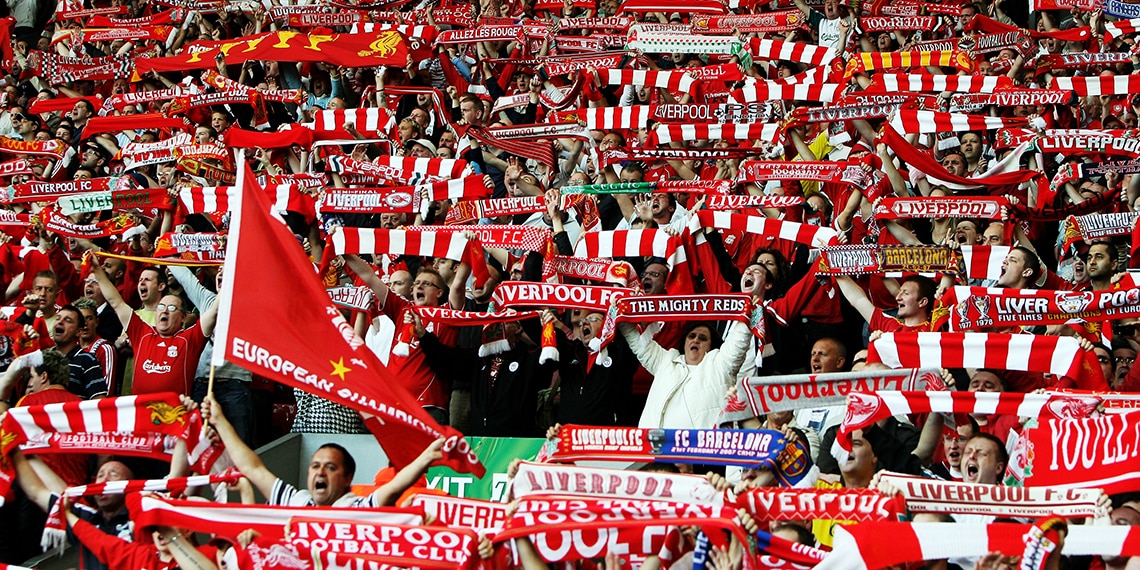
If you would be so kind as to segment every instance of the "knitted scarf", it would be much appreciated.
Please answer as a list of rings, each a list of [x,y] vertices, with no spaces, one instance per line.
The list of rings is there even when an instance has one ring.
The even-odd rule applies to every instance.
[[[978,218],[995,220],[1001,218],[1001,208],[1010,204],[1004,197],[976,196],[947,196],[943,197],[899,198],[892,197],[883,199],[873,213],[877,219],[912,219],[961,218]]]
[[[1041,417],[1036,426],[1027,426],[1014,444],[1007,472],[1006,484],[1022,484],[1027,487],[1055,487],[1101,489],[1110,494],[1122,493],[1135,488],[1140,477],[1140,461],[1136,454],[1140,441],[1135,428],[1140,412],[1131,411],[1126,413],[1113,413],[1098,417],[1080,417],[1078,413],[1060,417]],[[1085,396],[1083,400],[1067,404],[1066,409],[1090,410],[1098,404],[1098,399]]]
[[[975,130],[986,130],[1022,126],[1028,122],[1024,119],[996,117],[912,109],[900,109],[890,123],[893,129],[900,132],[925,134],[945,132],[957,132]]]
[[[87,453],[100,452],[168,459],[172,450],[165,440],[169,436],[186,441],[190,463],[200,472],[207,472],[221,451],[199,437],[202,430],[201,415],[187,412],[175,393],[157,393],[145,395],[11,408],[0,424],[0,496],[9,497],[14,475],[14,466],[7,457],[18,447],[29,454],[60,453],[75,453],[78,448]]]
[[[492,298],[496,307],[502,309],[514,307],[550,307],[560,309],[584,309],[589,311],[606,313],[616,300],[631,293],[630,289],[610,287],[509,281],[502,283],[496,288]]]
[[[319,212],[374,214],[392,212],[414,213],[418,205],[413,198],[414,194],[408,190],[415,190],[411,187],[346,188],[329,187],[325,192],[318,206]]]
[[[922,245],[843,245],[820,248],[820,256],[818,264],[818,272],[822,274],[839,275],[859,275],[888,272],[896,272],[943,273],[956,274],[962,270],[955,250],[944,246]]]
[[[358,108],[353,109],[324,110],[314,113],[311,128],[315,131],[340,131],[346,123],[352,123],[357,132],[371,134],[381,134],[390,132],[396,125],[396,117],[385,108]]]
[[[667,234],[664,230],[654,228],[652,229],[599,231],[583,233],[575,249],[575,256],[589,258],[641,257],[646,256],[660,257],[673,261],[675,253],[679,251],[679,238]]]
[[[863,393],[852,393],[848,395],[847,411],[840,425],[832,452],[842,465],[851,448],[852,432],[868,427],[881,419],[893,416],[930,412],[943,413],[982,413],[1035,418],[1039,416],[1072,419],[1085,417],[1094,412],[1099,400],[1093,397],[1080,397],[1056,394],[995,392],[977,392],[881,391],[875,394]]]
[[[139,225],[131,217],[124,215],[91,224],[75,224],[67,217],[57,212],[55,205],[49,205],[41,210],[37,216],[39,221],[47,229],[55,233],[69,237],[89,239],[106,237],[122,234],[131,228]]]
[[[142,492],[159,492],[180,495],[188,488],[233,483],[243,476],[232,467],[224,472],[215,474],[148,480],[125,480],[91,484],[66,488],[62,495],[70,498],[89,497],[99,495],[121,495]],[[62,501],[54,501],[48,513],[41,544],[45,552],[62,547],[66,534],[66,524],[61,509]]]
[[[172,209],[174,205],[165,188],[149,188],[145,189],[132,189],[109,191],[90,192],[59,197],[56,201],[62,215],[67,216],[74,214],[107,210],[120,210],[141,209],[148,210],[153,208],[166,209]]]
[[[1106,22],[1105,27],[1105,40],[1106,42],[1118,37],[1134,34],[1140,31],[1140,18],[1134,18],[1132,19],[1115,21],[1113,22]]]
[[[1078,292],[1029,289],[1015,289],[956,286],[944,294],[941,300],[944,305],[953,308],[954,317],[950,319],[951,330],[970,330],[986,327],[1026,326],[1058,324],[1080,321],[1096,321],[1123,318],[1140,314],[1140,288],[1127,288],[1107,290]]]
[[[1136,220],[1140,216],[1139,212],[1124,212],[1120,213],[1094,213],[1077,216],[1071,216],[1066,219],[1064,230],[1065,243],[1064,247],[1067,248],[1075,242],[1084,240],[1091,241],[1108,236],[1125,235],[1131,234]]]
[[[725,507],[661,501],[543,497],[520,500],[514,514],[494,540],[498,542],[529,536],[539,556],[548,562],[595,558],[604,554],[607,547],[632,554],[657,554],[656,550],[646,549],[654,545],[647,528],[677,525],[701,527],[732,532],[743,540],[747,540],[741,528],[734,520],[734,511]],[[720,532],[708,532],[709,538],[724,545],[725,535]]]
[[[137,535],[141,536],[147,527],[156,525],[177,527],[216,535],[233,540],[243,531],[251,528],[259,532],[265,540],[274,541],[283,539],[287,524],[295,517],[314,517],[344,521],[355,521],[391,525],[414,525],[423,523],[423,513],[420,509],[406,508],[349,508],[305,506],[301,507],[233,504],[220,505],[198,501],[166,499],[153,495],[131,494],[127,496],[127,504]]]
[[[764,236],[780,238],[815,247],[838,244],[837,233],[830,228],[815,226],[793,222],[789,222],[758,216],[752,216],[720,211],[700,211],[695,218],[701,227],[751,233]]]
[[[750,195],[723,195],[713,194],[706,197],[705,208],[709,210],[724,210],[757,209],[763,208],[784,209],[803,205],[804,201],[802,196]]]
[[[884,370],[813,374],[800,374],[764,377],[745,377],[738,380],[736,393],[727,403],[722,415],[722,421],[737,421],[765,415],[776,412],[840,405],[846,403],[846,396],[852,392],[873,393],[880,391],[894,391],[935,390],[946,387],[937,369],[911,370]]]
[[[213,232],[191,233],[166,232],[155,241],[154,258],[176,257],[184,260],[201,261],[223,261],[225,256],[226,234]]]
[[[857,73],[890,69],[933,66],[942,67],[953,67],[961,71],[970,72],[974,67],[974,61],[967,52],[952,49],[940,51],[867,52],[856,54],[847,64],[843,75],[848,78]]]
[[[900,108],[901,103],[866,104],[862,105],[842,103],[836,105],[816,108],[804,107],[796,108],[790,113],[787,127],[792,127],[814,123],[826,123],[886,118],[896,112]]]
[[[753,14],[731,14],[720,16],[697,17],[692,20],[692,28],[694,33],[708,33],[722,35],[731,34],[734,29],[744,33],[757,33],[786,32],[799,27],[803,21],[803,13],[797,9]],[[761,56],[759,59],[768,59]]]
[[[331,236],[332,245],[338,255],[349,254],[370,254],[409,255],[436,258],[443,258],[459,261],[463,260],[469,243],[468,238],[459,232],[418,231],[404,230],[390,230],[371,228],[342,227]]]
[[[49,201],[60,197],[83,192],[94,192],[129,188],[133,186],[133,180],[128,177],[101,177],[82,180],[77,180],[54,182],[26,182],[13,185],[12,198],[8,201],[16,203],[27,201]]]
[[[454,326],[472,326],[521,321],[527,319],[539,317],[541,313],[537,311],[520,311],[480,312],[456,310],[440,307],[416,306],[412,308],[421,318],[434,322],[448,324]]]
[[[808,83],[785,83],[774,81],[754,81],[746,84],[741,88],[730,93],[730,97],[735,101],[743,103],[749,103],[776,100],[786,100],[830,102],[834,100],[841,86],[837,83],[812,82]]]
[[[1084,136],[1036,136],[1033,142],[1033,147],[1040,152],[1084,155],[1089,154],[1101,154],[1134,157],[1140,156],[1140,138],[1135,138],[1131,133],[1127,136],[1117,136],[1110,132],[1091,132]]]
[[[1080,389],[1107,390],[1107,385],[1093,351],[1083,349],[1076,338],[1018,334],[974,333],[897,332],[885,334],[869,346],[868,362],[881,362],[891,368],[941,367],[946,368],[989,368],[1044,373],[1067,377],[1076,381]]]
[[[551,231],[546,228],[540,228],[532,226],[512,225],[474,225],[466,226],[450,225],[445,227],[429,226],[409,226],[406,231],[411,234],[418,233],[426,234],[430,233],[440,236],[449,233],[457,234],[474,233],[482,246],[506,249],[521,249],[535,252],[544,253],[551,238]]]
[[[989,515],[1001,517],[1041,517],[1055,515],[1070,517],[1105,517],[1109,512],[1097,504],[1105,494],[1101,489],[1060,489],[1044,487],[1021,487],[933,480],[928,478],[884,471],[877,474],[880,483],[889,483],[901,492],[901,497],[905,499],[906,509],[912,513],[939,513]]]
[[[938,20],[935,16],[884,17],[867,16],[859,17],[859,26],[865,32],[892,32],[898,30],[933,30]]]
[[[762,141],[773,142],[782,136],[782,129],[779,123],[761,123],[757,124],[741,123],[725,123],[723,124],[666,124],[658,125],[651,133],[649,145],[663,145],[673,142],[730,139],[736,141]]]
[[[871,183],[870,174],[863,161],[770,161],[748,160],[740,163],[735,183],[761,182],[771,180],[808,180],[852,184],[862,189]]]
[[[434,526],[418,526],[342,520],[314,515],[293,516],[288,521],[286,542],[300,553],[312,553],[315,562],[319,555],[323,567],[334,568],[358,558],[373,564],[384,564],[400,567],[416,567],[438,569],[469,569],[477,557],[478,536],[472,530]]]
[[[604,259],[594,259],[571,256],[556,256],[546,260],[543,273],[547,274],[556,275],[564,279],[577,279],[602,282],[617,283],[622,283],[626,286],[635,285],[630,283],[635,276],[633,269],[627,262]]]
[[[830,47],[819,46],[801,42],[795,42],[765,39],[759,39],[750,45],[751,50],[755,59],[768,61],[781,60],[787,60],[815,66],[821,66],[834,59]]]
[[[452,527],[470,529],[478,533],[492,536],[501,531],[507,519],[508,506],[503,503],[455,497],[433,493],[418,493],[413,495],[407,506],[423,509],[425,516],[431,516],[441,523]]]
[[[727,194],[733,184],[726,180],[667,180],[656,182],[628,182],[563,186],[561,190],[562,194],[637,194],[659,192],[692,193]]]
[[[348,286],[344,287],[336,287],[326,289],[333,303],[341,307],[364,311],[369,310],[373,305],[375,298],[373,291],[367,287],[357,287]]]
[[[900,496],[889,497],[868,489],[796,489],[752,488],[736,498],[735,505],[746,510],[757,521],[813,520],[818,519],[854,521],[860,522],[871,521],[898,520],[905,515],[908,506]]]
[[[867,522],[848,526],[836,526],[832,553],[815,569],[820,570],[869,570],[892,567],[910,562],[959,558],[980,558],[991,552],[1020,553],[1024,551],[1033,525],[1006,523],[976,524],[950,523]],[[1064,553],[1068,556],[1100,555],[1105,556],[1140,556],[1140,530],[1127,526],[1071,525],[1065,540]]]
[[[976,93],[991,93],[1000,88],[1013,87],[1011,80],[1005,76],[945,75],[938,75],[923,73],[907,73],[887,72],[875,75],[871,84],[863,91],[870,93],[899,92],[941,92],[946,91]],[[1062,90],[1061,86],[1054,86],[1054,89]]]
[[[1002,264],[1012,248],[1008,246],[963,245],[961,249],[963,264],[967,278],[974,280],[996,280],[1002,275]]]
[[[229,211],[229,196],[231,192],[237,192],[238,188],[231,186],[191,186],[178,189],[179,201],[186,214],[201,213],[224,212]]]
[[[778,457],[788,443],[779,432],[767,430],[659,429],[631,428],[606,428],[564,424],[559,432],[557,448],[551,455],[550,461],[571,462],[585,460],[601,460],[738,465],[744,465],[776,469]]]
[[[724,506],[724,494],[717,491],[703,476],[587,467],[546,463],[522,462],[510,484],[506,497],[514,500],[539,495],[582,496],[593,498],[664,500],[680,503],[710,506]]]
[[[1054,77],[1051,88],[1059,90],[1071,91],[1080,97],[1097,96],[1126,95],[1137,92],[1140,87],[1140,76],[1128,75],[1115,75],[1111,76],[1087,76],[1065,77]]]
[[[686,70],[666,71],[615,69],[598,70],[598,77],[603,85],[627,85],[663,88],[671,92],[687,92],[691,90],[695,80]]]

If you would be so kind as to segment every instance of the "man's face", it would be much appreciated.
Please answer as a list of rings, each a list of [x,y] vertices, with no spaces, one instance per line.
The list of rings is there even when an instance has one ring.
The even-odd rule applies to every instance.
[[[380,215],[380,226],[384,229],[395,229],[403,224],[403,218],[401,213],[384,213]]]
[[[123,463],[116,461],[108,461],[101,466],[97,472],[95,482],[102,483],[113,481],[121,481],[131,479],[133,475],[130,469],[126,467]],[[125,503],[125,495],[121,494],[104,494],[93,497],[98,508],[109,512],[119,510]]]
[[[1000,379],[992,373],[987,371],[979,371],[974,374],[968,387],[968,392],[1002,392],[1002,384]]]
[[[470,124],[477,125],[481,125],[482,106],[470,101],[463,101],[460,106],[461,114],[463,120]]]
[[[96,336],[96,330],[98,322],[97,315],[93,309],[84,308],[80,310],[83,320],[83,326],[80,330],[80,338],[83,344],[94,340]]]
[[[961,450],[966,438],[958,434],[956,430],[948,430],[943,433],[942,439],[943,443],[943,448],[947,464],[957,467],[961,465]]]
[[[391,290],[398,295],[406,299],[408,298],[411,292],[412,284],[411,274],[405,270],[397,270],[390,275],[388,285]]]
[[[852,448],[848,458],[847,462],[840,466],[841,473],[845,476],[854,476],[860,478],[869,478],[874,472],[877,463],[877,459],[871,447],[864,439],[862,430],[855,430],[852,434]]]
[[[449,148],[454,151],[457,143],[455,135],[449,131],[445,131],[440,137],[438,146],[444,148]]]
[[[1086,272],[1090,279],[1097,280],[1102,280],[1107,279],[1115,273],[1117,266],[1117,262],[1109,257],[1108,244],[1095,244],[1090,247],[1086,261]]]
[[[184,319],[184,312],[181,299],[173,295],[165,295],[159,302],[156,313],[155,329],[161,335],[167,336],[175,334],[181,330]]]
[[[811,351],[810,360],[810,367],[813,374],[836,372],[840,371],[845,363],[845,357],[840,355],[840,349],[833,341],[826,339],[821,339],[814,344]]]
[[[742,292],[757,297],[763,297],[764,293],[772,286],[767,281],[767,270],[758,264],[752,264],[747,267],[742,274],[740,283]]]
[[[1026,263],[1022,252],[1013,249],[1007,256],[1002,265],[1002,273],[997,282],[996,285],[1000,287],[1019,287],[1023,279],[1029,277],[1025,274],[1027,270]]]
[[[223,113],[212,113],[211,120],[211,125],[216,131],[221,132],[228,128],[230,124],[229,120]]]
[[[669,195],[661,193],[656,193],[651,195],[651,211],[654,218],[666,220],[671,218],[676,208],[675,206],[670,204]]]
[[[433,156],[429,149],[419,144],[413,144],[410,149],[408,153],[409,156],[420,158],[433,158]]]
[[[330,448],[321,448],[312,457],[308,468],[307,481],[307,488],[317,506],[330,506],[348,491],[351,485],[351,479],[344,470],[343,457],[338,450]]]
[[[412,140],[415,132],[414,121],[402,121],[398,126],[398,133],[402,141]]]
[[[963,156],[960,154],[950,154],[943,159],[941,165],[951,174],[957,176],[965,176],[966,170],[966,163]]]
[[[426,111],[422,109],[418,108],[414,108],[410,113],[410,117],[422,128],[426,128],[429,124],[429,117]]]
[[[642,286],[646,294],[655,295],[660,295],[665,293],[665,285],[668,272],[668,268],[664,265],[658,263],[648,264],[642,274]]]
[[[1115,366],[1113,387],[1116,388],[1121,384],[1133,365],[1136,357],[1136,351],[1130,348],[1118,348],[1113,351],[1113,357]]]
[[[627,168],[628,169],[623,169],[619,177],[621,182],[642,182],[645,174],[641,171]]]
[[[929,300],[921,295],[920,288],[918,284],[912,281],[904,283],[900,288],[899,292],[895,297],[899,307],[898,312],[898,318],[905,318],[922,314],[926,307],[928,306]]]
[[[984,438],[974,437],[963,447],[960,471],[963,476],[963,481],[969,483],[996,484],[1001,473],[1005,468],[1004,464],[1000,462],[996,443]]]
[[[826,0],[824,4],[824,15],[829,19],[835,19],[840,17],[839,8],[839,4],[838,0]]]
[[[77,342],[81,331],[84,325],[81,315],[72,310],[64,310],[59,313],[52,331],[52,339],[57,345],[68,346]]]
[[[152,268],[144,271],[140,274],[137,287],[140,299],[145,304],[152,302],[160,298],[165,289],[165,285],[159,282],[156,272]]]
[[[32,287],[32,293],[41,297],[42,301],[40,308],[50,307],[54,306],[58,293],[58,287],[54,279],[47,277],[38,277],[33,280]]]
[[[90,116],[87,106],[82,103],[78,102],[74,105],[70,114],[73,120],[80,121],[84,120]]]
[[[1111,353],[1105,348],[1101,346],[1094,346],[1094,353],[1096,356],[1099,366],[1101,367],[1104,378],[1109,379],[1113,378],[1113,359]]]
[[[103,161],[103,158],[99,152],[92,148],[86,147],[82,154],[81,166],[85,168],[95,168],[101,165]]]
[[[213,137],[208,129],[204,127],[198,127],[195,132],[194,140],[195,144],[208,144],[213,142]]]
[[[440,276],[429,273],[423,273],[418,275],[412,285],[411,295],[413,303],[419,306],[439,306],[442,298],[444,289],[444,285]]]
[[[601,332],[604,320],[604,314],[597,312],[585,314],[577,323],[578,338],[582,343],[587,343]]]
[[[1005,245],[1004,232],[1004,228],[1002,222],[993,222],[987,226],[983,234],[982,245],[997,246]]]

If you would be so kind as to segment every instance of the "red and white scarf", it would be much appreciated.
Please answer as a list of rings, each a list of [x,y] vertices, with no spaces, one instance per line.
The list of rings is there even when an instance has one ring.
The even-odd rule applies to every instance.
[[[579,496],[598,498],[658,500],[710,506],[724,505],[724,494],[715,490],[704,476],[586,467],[546,463],[522,462],[508,489],[507,497],[512,500],[542,495]]]
[[[873,79],[871,85],[864,91],[872,93],[893,92],[940,92],[947,91],[973,93],[991,93],[1000,88],[1013,87],[1011,80],[1005,76],[943,75],[937,75],[925,73],[895,73],[889,72],[877,74]],[[1063,89],[1055,85],[1054,89]]]
[[[639,230],[620,230],[600,231],[584,233],[575,250],[575,256],[589,258],[640,257],[647,256],[661,257],[671,261],[679,247],[679,239],[659,229],[643,229]]]
[[[1076,338],[1020,334],[973,333],[898,332],[884,334],[869,346],[868,362],[881,362],[891,368],[914,368],[929,367],[952,368],[989,368],[1053,374],[1073,379],[1081,389],[1108,389],[1094,351],[1083,349]]]
[[[671,92],[687,92],[691,90],[695,80],[686,69],[671,71],[638,70],[622,69],[605,69],[598,71],[598,77],[603,85],[627,85],[663,88]]]
[[[225,256],[226,234],[213,232],[188,233],[166,232],[155,241],[153,257],[160,258],[173,257],[188,261],[223,261]]]
[[[1027,120],[1015,118],[1008,118],[912,109],[900,109],[890,123],[896,131],[911,134],[915,133],[926,134],[944,132],[955,132],[975,130],[988,130],[1024,126]]]
[[[863,161],[768,161],[748,160],[740,163],[735,183],[761,182],[771,180],[808,180],[852,184],[862,189],[872,182],[869,169]]]
[[[375,214],[393,212],[413,213],[418,205],[414,199],[414,188],[410,187],[348,188],[329,187],[324,193],[318,207],[319,212]]]
[[[1054,515],[1069,517],[1104,517],[1108,515],[1107,509],[1098,505],[1104,495],[1101,489],[1059,489],[1047,487],[1022,487],[934,480],[917,476],[885,471],[877,474],[880,482],[890,484],[900,491],[906,503],[906,509],[912,513],[936,513],[990,515],[1000,517],[1042,517]]]
[[[508,517],[508,505],[503,503],[456,497],[431,493],[418,493],[412,497],[408,506],[423,509],[425,516],[431,516],[443,524],[453,527],[470,529],[481,534],[492,536],[501,531]]]
[[[1130,75],[1113,75],[1111,76],[1088,76],[1066,77],[1054,77],[1051,88],[1061,90],[1074,92],[1079,97],[1097,96],[1126,95],[1140,91],[1140,76]]]
[[[897,30],[934,30],[938,19],[934,16],[900,16],[894,17],[872,16],[861,16],[859,20],[859,26],[865,32],[893,32]]]
[[[311,128],[315,131],[340,131],[346,123],[353,123],[355,129],[360,133],[380,134],[387,133],[396,127],[396,118],[391,112],[384,108],[358,108],[354,109],[326,110],[315,112]]]
[[[692,28],[694,33],[709,33],[721,35],[731,34],[734,29],[744,33],[756,33],[785,32],[799,27],[803,21],[803,13],[797,9],[753,14],[731,14],[720,16],[697,17],[692,20]]]
[[[72,214],[110,210],[125,211],[158,209],[173,209],[174,205],[169,197],[168,191],[164,188],[131,189],[121,189],[91,192],[58,197],[57,202],[61,215],[68,216]]]
[[[851,448],[852,432],[863,429],[884,418],[895,416],[929,412],[950,414],[954,413],[993,414],[1034,418],[1047,417],[1071,419],[1086,417],[1095,412],[1099,401],[1096,397],[1035,393],[989,392],[940,392],[920,391],[904,392],[882,391],[874,394],[862,393],[852,393],[848,395],[847,410],[838,431],[832,453],[842,464]]]
[[[17,446],[28,454],[98,452],[143,456],[167,459],[172,452],[164,440],[169,436],[186,441],[191,464],[200,472],[207,472],[221,451],[200,438],[202,427],[201,416],[196,412],[187,412],[174,392],[143,395],[11,408],[0,424],[0,453],[5,459],[0,464],[0,496],[8,496],[14,476],[14,466],[7,458]]]
[[[550,307],[560,309],[584,309],[589,311],[606,313],[616,300],[632,293],[631,289],[611,287],[507,281],[500,284],[495,290],[493,298],[496,307],[501,309],[513,307]]]
[[[202,213],[225,212],[229,211],[229,198],[231,193],[235,193],[239,190],[233,186],[191,186],[178,189],[179,200],[184,210],[189,214]]]
[[[745,509],[756,521],[780,521],[825,519],[863,522],[898,520],[906,514],[907,506],[900,496],[889,497],[869,489],[799,489],[777,488],[753,488],[736,498],[735,506]]]
[[[940,273],[957,274],[961,269],[955,251],[945,246],[883,244],[885,245],[845,245],[821,248],[817,270],[820,274],[839,275],[858,275],[899,272]]]
[[[468,238],[459,232],[392,230],[369,228],[342,227],[331,236],[331,242],[337,254],[370,254],[409,255],[436,258],[443,258],[459,261],[463,260],[469,243]]]
[[[55,205],[49,205],[41,210],[37,216],[45,228],[58,234],[69,237],[89,239],[107,237],[114,235],[120,235],[132,228],[140,226],[134,219],[126,215],[120,215],[108,220],[104,220],[93,224],[75,224],[67,217],[57,212]]]
[[[356,559],[399,567],[411,567],[468,570],[478,557],[476,553],[479,537],[471,530],[438,526],[421,526],[390,524],[328,518],[314,513],[309,515],[295,516],[288,521],[286,541],[299,553],[311,553],[315,563],[319,557],[324,562],[316,567],[339,567]]]
[[[775,100],[817,101],[822,102],[833,102],[842,85],[835,83],[814,82],[796,83],[783,83],[775,81],[755,81],[746,84],[741,88],[730,93],[730,98],[739,103],[750,103]]]
[[[996,246],[962,245],[961,250],[964,261],[964,268],[968,279],[996,280],[1002,275],[1002,264],[1012,248],[1008,246]]]
[[[1128,235],[1132,233],[1136,219],[1140,216],[1139,212],[1124,212],[1120,213],[1096,213],[1070,217],[1066,219],[1064,228],[1065,248],[1075,242],[1084,240],[1091,241],[1104,237],[1120,235]]]
[[[1033,525],[1006,523],[977,524],[957,523],[928,523],[868,522],[848,526],[836,525],[832,553],[815,570],[871,570],[896,566],[911,562],[965,558],[980,558],[992,552],[1023,553]],[[1069,525],[1063,552],[1068,556],[1140,556],[1140,530],[1129,526]]]
[[[316,517],[329,519],[387,524],[418,525],[423,523],[422,510],[409,508],[353,508],[302,506],[298,507],[282,506],[230,504],[222,505],[199,501],[166,499],[153,495],[127,494],[128,508],[137,533],[150,526],[172,526],[220,536],[236,541],[237,536],[244,531],[251,528],[259,532],[266,540],[275,541],[284,538],[287,523],[294,517]]]
[[[341,307],[364,311],[368,310],[372,307],[375,300],[374,292],[368,287],[357,287],[348,286],[344,287],[336,287],[326,289],[333,303]]]
[[[1140,288],[1127,288],[1093,291],[1067,291],[956,286],[943,295],[941,302],[953,311],[949,322],[952,330],[969,330],[990,327],[1026,326],[1045,325],[1117,319],[1140,315]]]
[[[1007,206],[1009,202],[1003,197],[977,196],[947,196],[943,197],[899,198],[893,197],[885,198],[873,212],[877,219],[905,219],[966,218],[1001,219],[1001,206]]]
[[[1105,42],[1110,41],[1117,37],[1134,34],[1140,31],[1140,18],[1131,18],[1133,19],[1115,21],[1111,22],[1106,22],[1105,27]]]
[[[829,228],[756,216],[737,214],[721,211],[699,211],[695,217],[700,227],[746,232],[764,236],[780,238],[815,247],[838,244],[837,232]]]
[[[727,139],[738,141],[762,141],[773,142],[782,136],[782,125],[778,123],[761,123],[757,124],[743,123],[724,123],[722,124],[666,124],[658,125],[651,133],[650,144],[667,144],[672,142]]]
[[[515,322],[527,319],[539,317],[541,313],[537,311],[518,311],[484,312],[464,311],[438,307],[417,306],[412,308],[422,319],[429,321],[457,326],[473,326],[509,322]]]
[[[816,66],[824,65],[834,58],[830,47],[813,45],[808,43],[784,41],[767,39],[758,39],[751,43],[750,47],[755,59],[771,61],[776,60],[786,60]]]
[[[511,216],[519,214],[530,214],[547,211],[544,196],[525,196],[480,200],[465,200],[454,203],[448,211],[446,225],[461,224],[469,224],[483,218],[495,218],[503,216]]]
[[[705,208],[709,210],[729,210],[769,208],[776,209],[785,209],[804,205],[804,198],[800,196],[752,195],[725,195],[713,194],[707,196]]]
[[[736,393],[726,404],[722,416],[723,421],[738,421],[777,412],[841,405],[845,403],[847,395],[854,392],[873,393],[880,391],[894,391],[935,390],[946,389],[937,369],[903,369],[848,372],[817,374],[802,374],[762,377],[745,377],[738,380]]]
[[[551,238],[551,231],[547,228],[518,225],[474,225],[466,226],[450,225],[444,227],[432,226],[409,226],[407,232],[433,233],[439,235],[449,233],[474,233],[482,246],[506,249],[522,249],[535,252],[544,253]]]

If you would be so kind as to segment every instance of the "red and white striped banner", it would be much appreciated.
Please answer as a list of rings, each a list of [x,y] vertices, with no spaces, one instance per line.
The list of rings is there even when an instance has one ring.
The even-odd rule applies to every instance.
[[[232,186],[213,186],[209,187],[193,186],[178,189],[179,200],[187,214],[202,213],[225,212],[229,211],[229,201],[231,193],[236,193],[239,188]]]
[[[1094,351],[1083,349],[1077,338],[1021,334],[976,333],[897,332],[884,334],[870,344],[868,362],[881,362],[890,368],[919,368],[926,367],[955,368],[985,368],[1054,374],[1075,380],[1082,389],[1108,389]]]
[[[1140,91],[1140,75],[1130,75],[1059,77],[1054,77],[1051,88],[1059,90],[1072,91],[1079,97],[1094,96],[1129,95]]]
[[[381,134],[386,134],[396,127],[396,116],[385,108],[357,108],[355,109],[323,110],[314,113],[311,129],[315,131],[324,132],[341,130],[346,123],[353,123],[355,129],[360,133]]]
[[[880,73],[873,78],[871,85],[864,91],[872,93],[893,92],[941,92],[946,91],[976,93],[991,93],[1000,88],[1013,87],[1012,81],[1006,76],[940,75],[924,73]],[[1061,88],[1053,86],[1056,90]]]
[[[735,230],[793,241],[814,247],[818,247],[838,244],[838,237],[834,229],[793,222],[785,221],[758,216],[752,216],[720,211],[700,211],[695,218],[701,227],[705,227],[723,230]]]
[[[408,231],[423,233],[430,232],[440,234],[449,232],[460,233],[473,233],[484,247],[491,247],[507,249],[523,249],[540,253],[545,252],[547,245],[551,238],[551,230],[547,228],[522,225],[451,225],[442,227],[434,226],[410,226]]]
[[[1002,264],[1012,248],[1007,246],[962,245],[961,250],[964,260],[964,266],[968,279],[997,280],[1002,275]]]
[[[461,262],[470,241],[460,232],[415,231],[344,227],[330,236],[336,254],[373,254],[408,255],[436,258],[444,258]]]
[[[783,83],[772,81],[756,81],[745,84],[742,88],[730,93],[730,97],[737,102],[746,103],[781,100],[832,102],[836,97],[837,93],[843,86],[837,83]]]
[[[912,109],[900,109],[890,123],[897,132],[910,134],[915,133],[925,134],[945,132],[958,132],[974,130],[989,130],[1024,126],[1027,120],[1018,118],[1008,118]]]
[[[832,553],[814,570],[870,570],[904,565],[909,562],[965,558],[979,559],[992,552],[1019,554],[1025,551],[1027,536],[1034,526],[1027,524],[995,523],[989,524],[945,523],[866,522],[855,525],[836,525]],[[1064,545],[1065,556],[1082,556],[1099,555],[1108,557],[1140,555],[1140,527],[1097,525],[1069,525]]]
[[[688,92],[696,81],[686,70],[668,71],[613,69],[598,70],[599,77],[603,85],[628,85],[664,88],[671,92]]]
[[[788,60],[820,67],[835,58],[830,47],[820,46],[804,43],[765,39],[759,39],[751,46],[754,59],[763,60]]]
[[[1117,37],[1134,34],[1140,31],[1140,17],[1131,19],[1111,22],[1106,22],[1105,27],[1105,41],[1110,41]]]
[[[588,129],[599,130],[628,129],[637,129],[646,127],[656,105],[635,105],[633,106],[613,106],[577,109],[579,110],[571,112],[577,115],[578,120],[584,121]]]
[[[587,258],[605,258],[653,256],[670,259],[679,247],[679,239],[671,236],[661,229],[641,229],[639,230],[619,230],[588,232],[583,234],[575,249],[575,256]]]
[[[752,124],[727,123],[723,124],[668,124],[658,125],[653,132],[657,144],[667,144],[672,142],[729,139],[740,141],[763,141],[774,142],[782,132],[782,125],[778,123],[768,123]]]
[[[485,177],[481,175],[471,175],[447,180],[430,184],[416,186],[416,191],[420,192],[424,199],[436,201],[441,200],[469,200],[485,198],[491,195],[493,188],[488,188]]]

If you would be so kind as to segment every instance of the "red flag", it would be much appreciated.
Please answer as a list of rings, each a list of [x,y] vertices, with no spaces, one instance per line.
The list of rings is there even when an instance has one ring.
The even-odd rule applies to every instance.
[[[362,412],[365,421],[395,465],[407,466],[435,439],[444,437],[444,464],[454,470],[482,476],[485,470],[462,435],[452,428],[439,426],[363,343],[333,304],[314,272],[313,266],[283,221],[270,219],[270,205],[248,168],[243,163],[238,193],[229,201],[232,218],[216,340],[215,365],[224,359],[260,374]],[[266,294],[268,283],[277,294]]]

